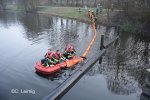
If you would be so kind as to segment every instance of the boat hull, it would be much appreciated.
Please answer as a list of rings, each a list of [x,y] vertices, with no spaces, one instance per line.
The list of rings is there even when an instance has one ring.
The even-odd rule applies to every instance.
[[[38,61],[35,66],[36,73],[37,72],[45,75],[49,75],[55,73],[55,72],[59,72],[61,69],[62,68],[68,68],[67,65],[67,61],[63,62],[62,62],[59,64],[58,64],[51,66],[47,67],[42,65],[41,61]],[[77,58],[76,56],[75,56],[71,59],[70,60],[78,59]]]

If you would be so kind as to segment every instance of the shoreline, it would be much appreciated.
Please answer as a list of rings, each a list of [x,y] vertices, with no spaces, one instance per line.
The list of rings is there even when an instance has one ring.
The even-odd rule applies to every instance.
[[[90,22],[90,20],[87,15],[89,9],[93,10],[95,8],[84,9],[86,8],[80,8],[80,12],[79,9],[79,7],[59,7],[45,6],[47,7],[43,6],[45,7],[41,7],[41,9],[36,12],[40,13],[50,16],[58,16],[59,17],[72,19],[77,20],[83,22],[87,22],[85,23]]]
[[[41,6],[37,7],[39,8],[37,11],[33,12],[28,12],[31,13],[35,13],[44,14],[48,16],[56,16],[58,17],[71,19],[76,20],[87,23],[91,23],[91,22],[87,15],[89,9],[90,10],[96,11],[95,10],[95,8],[88,8],[73,7],[63,7],[47,6]],[[111,27],[118,25],[115,23],[111,22],[108,22],[106,13],[106,9],[104,9],[102,14],[99,14],[97,17],[97,24],[100,24],[104,26],[113,26]],[[0,10],[1,11],[11,11],[20,12],[24,12],[23,9],[16,9],[16,7],[14,6],[13,5],[11,10],[11,8],[7,8],[6,10]],[[110,21],[113,19],[112,15],[111,17],[110,15]],[[117,12],[115,11],[113,12],[111,13],[113,13]],[[79,9],[79,8],[80,8],[80,12]],[[13,9],[14,7],[15,9]]]
[[[47,16],[54,16],[63,18],[67,19],[71,19],[75,20],[86,23],[89,23],[89,19],[88,18],[86,19],[81,19],[67,16],[62,16],[58,14],[53,14],[42,12],[37,12],[37,13],[46,15]]]

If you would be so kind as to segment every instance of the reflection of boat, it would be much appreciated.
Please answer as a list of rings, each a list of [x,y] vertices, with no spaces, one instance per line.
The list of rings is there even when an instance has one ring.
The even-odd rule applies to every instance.
[[[60,76],[60,74],[64,73],[61,71],[59,72],[57,72],[53,74],[47,75],[37,72],[35,72],[37,75],[43,78],[45,78],[49,80],[53,80],[51,81],[55,80],[59,80]]]
[[[46,67],[41,64],[41,61],[38,61],[35,66],[35,68],[37,72],[42,74],[47,75],[57,72],[61,70],[61,68],[63,68],[67,67],[67,61],[63,62],[59,64],[54,65],[52,66]],[[72,60],[74,60],[78,58],[75,56],[71,59],[70,58],[70,62]]]

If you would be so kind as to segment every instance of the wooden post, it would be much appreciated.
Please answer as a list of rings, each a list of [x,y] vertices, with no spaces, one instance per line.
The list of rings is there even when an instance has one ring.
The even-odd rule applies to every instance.
[[[81,8],[79,6],[79,13],[81,13]]]
[[[103,10],[102,4],[100,4],[99,7],[100,14],[102,14],[102,10]]]
[[[117,46],[119,40],[117,38],[114,44],[114,47],[118,47]]]
[[[115,32],[118,37],[120,33],[120,27],[119,26],[115,26]],[[117,38],[114,44],[115,48],[117,46],[119,39]]]
[[[103,63],[102,62],[102,57],[100,57],[99,60],[99,64]]]
[[[118,26],[117,35],[120,35],[120,26]]]
[[[101,40],[100,45],[100,49],[101,51],[104,47],[104,35],[101,35]]]
[[[120,26],[115,26],[115,35],[119,36],[120,32]]]
[[[103,50],[104,48],[104,35],[101,35],[101,39],[100,46],[100,50]],[[102,62],[103,57],[101,56],[99,60],[99,64],[103,63]]]
[[[99,9],[97,8],[96,8],[96,15],[97,17],[99,13]]]

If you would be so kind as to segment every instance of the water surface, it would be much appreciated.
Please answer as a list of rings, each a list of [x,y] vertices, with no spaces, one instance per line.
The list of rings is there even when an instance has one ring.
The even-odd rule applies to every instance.
[[[52,48],[54,50],[60,49],[63,53],[66,44],[71,43],[75,46],[78,56],[82,55],[82,54],[89,44],[93,37],[93,30],[91,29],[91,25],[79,21],[52,16],[47,16],[40,14],[29,14],[9,12],[0,12],[0,51],[1,49],[0,56],[0,96],[1,100],[40,100],[46,96],[54,89],[62,83],[68,76],[76,70],[63,70],[62,74],[59,73],[59,77],[58,75],[57,78],[52,80],[38,75],[35,72],[34,66],[37,61],[41,60],[47,51],[48,48]],[[142,61],[142,55],[133,54],[132,56],[131,51],[137,51],[130,48],[136,44],[128,45],[135,40],[134,37],[130,38],[127,36],[122,36],[127,38],[122,38],[117,45],[118,46],[113,46],[108,49],[106,54],[103,58],[103,61],[101,65],[97,64],[87,73],[81,79],[62,99],[65,100],[101,100],[99,99],[106,100],[135,100],[139,99],[141,92],[141,86],[144,81],[145,76],[142,76],[144,71],[139,65],[139,70],[135,70],[140,62],[141,66],[148,63]],[[105,35],[105,40],[106,42],[114,37],[115,32],[114,27],[107,27],[99,25],[98,24],[97,29],[98,35],[94,45],[89,53],[87,58],[90,59],[95,53],[99,51],[100,37],[100,33]],[[36,92],[28,93],[20,93],[21,89],[22,90],[33,90]],[[11,89],[18,89],[19,93],[11,93]],[[142,42],[135,42],[138,45]]]

